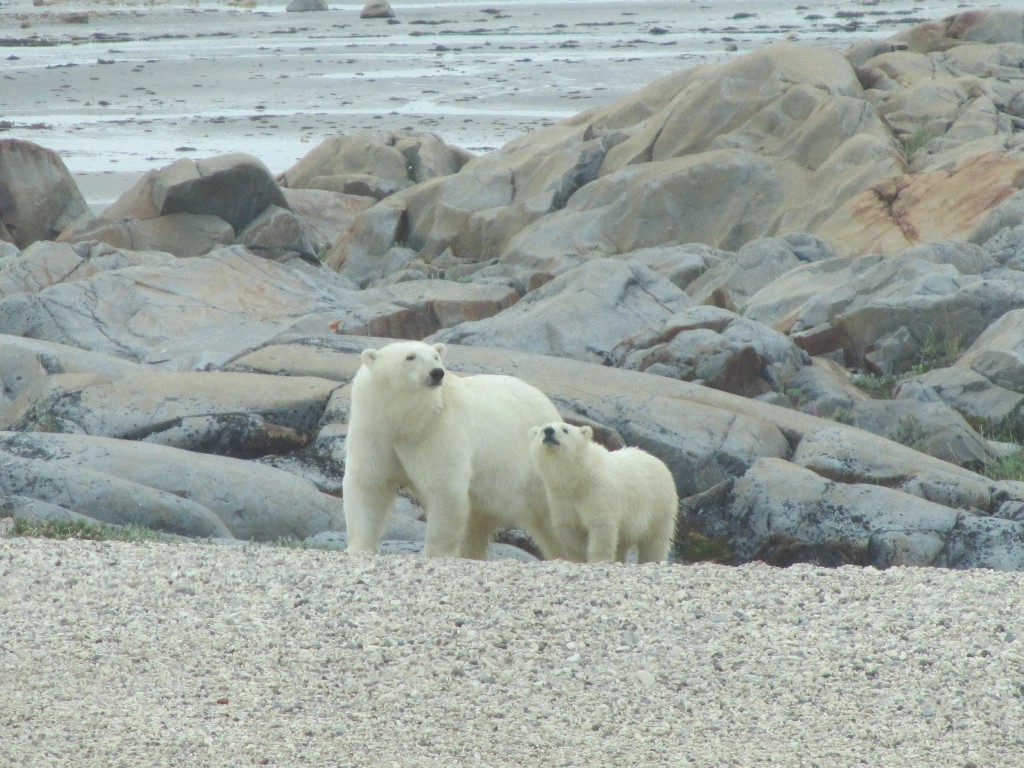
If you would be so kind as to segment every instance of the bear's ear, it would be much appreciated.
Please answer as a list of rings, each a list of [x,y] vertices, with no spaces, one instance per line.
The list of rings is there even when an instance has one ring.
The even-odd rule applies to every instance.
[[[584,425],[579,428],[582,434],[586,440],[591,441],[593,437],[593,429],[588,425]]]
[[[361,362],[368,367],[371,367],[378,357],[379,353],[376,349],[369,348],[363,350],[361,354]]]
[[[443,361],[445,357],[447,349],[445,344],[441,343],[434,343],[433,348],[438,354],[441,360]]]

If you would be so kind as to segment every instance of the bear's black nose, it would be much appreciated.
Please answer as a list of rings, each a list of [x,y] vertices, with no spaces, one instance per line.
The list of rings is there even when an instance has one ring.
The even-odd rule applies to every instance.
[[[543,432],[547,437],[551,437],[554,435],[555,431],[554,427],[550,426],[545,426]]]
[[[440,383],[443,379],[445,372],[443,368],[438,367],[431,370],[429,376],[434,384]]]

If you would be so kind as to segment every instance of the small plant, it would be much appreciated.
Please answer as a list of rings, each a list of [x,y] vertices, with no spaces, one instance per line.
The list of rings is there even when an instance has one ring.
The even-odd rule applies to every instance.
[[[927,143],[931,138],[930,134],[922,127],[918,127],[912,134],[905,136],[900,140],[902,153],[904,161],[908,163],[912,161],[914,157]]]
[[[961,333],[953,332],[950,326],[945,333],[937,332],[935,328],[931,327],[920,352],[920,361],[910,369],[910,373],[916,375],[938,368],[949,366],[959,358],[964,348],[964,339]]]
[[[868,394],[874,399],[892,399],[897,382],[896,377],[889,375],[881,376],[874,374],[868,373],[854,376],[852,380],[855,386]]]
[[[852,410],[846,407],[838,407],[829,416],[830,419],[839,423],[848,424],[852,423]]]
[[[918,419],[914,416],[907,416],[900,419],[895,430],[889,435],[889,439],[915,449],[919,448],[927,438],[927,433],[924,427]]]
[[[1001,480],[1024,481],[1024,446],[1021,450],[988,463],[981,469],[981,474],[992,480]]]
[[[672,559],[678,562],[690,563],[703,562],[711,562],[725,565],[734,564],[737,560],[735,553],[726,542],[705,536],[694,529],[681,525],[677,532],[672,549]]]
[[[16,518],[10,535],[24,537],[63,539],[78,539],[100,541],[147,541],[162,540],[166,537],[158,532],[135,525],[121,526],[75,520],[56,520],[50,521]]]

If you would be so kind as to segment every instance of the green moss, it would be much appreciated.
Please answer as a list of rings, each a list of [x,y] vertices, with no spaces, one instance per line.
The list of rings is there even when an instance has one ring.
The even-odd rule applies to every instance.
[[[721,564],[735,564],[737,560],[735,553],[727,543],[721,540],[705,536],[694,529],[682,526],[677,533],[673,546],[672,553],[674,561],[691,563],[698,562],[711,562]]]
[[[158,532],[138,526],[131,525],[127,526],[108,525],[86,521],[68,520],[46,521],[16,518],[11,532],[13,536],[61,539],[78,539],[100,541],[148,541],[159,540],[167,538]]]
[[[869,395],[874,399],[892,399],[897,382],[896,377],[888,375],[884,376],[870,374],[861,374],[853,377],[853,384]]]

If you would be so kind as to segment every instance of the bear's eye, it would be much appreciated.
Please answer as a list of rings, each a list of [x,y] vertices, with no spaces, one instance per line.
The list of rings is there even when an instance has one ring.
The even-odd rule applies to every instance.
[[[562,429],[563,433],[568,434],[569,431],[567,427],[563,426]]]
[[[416,355],[413,353],[406,356],[406,361],[413,361],[416,359]]]

